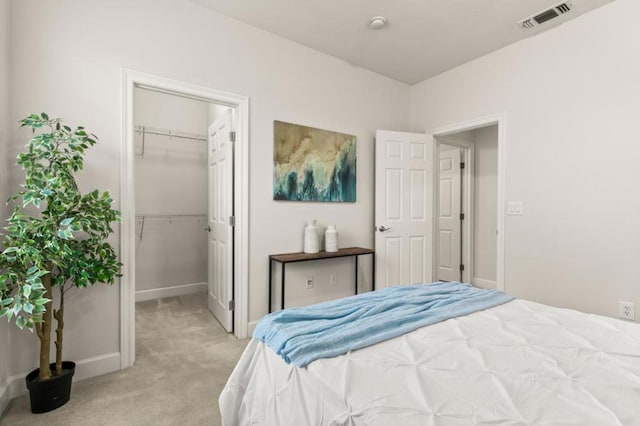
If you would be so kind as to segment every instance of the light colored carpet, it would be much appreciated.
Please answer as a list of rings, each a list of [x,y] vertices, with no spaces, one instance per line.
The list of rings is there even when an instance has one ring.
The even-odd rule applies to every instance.
[[[227,379],[249,340],[239,340],[225,332],[207,309],[206,295],[199,294],[137,303],[136,309],[136,365],[126,370],[74,383],[72,389],[71,400],[61,408],[45,414],[31,414],[27,396],[14,399],[0,421],[0,425],[12,426],[27,425],[67,426],[83,425],[220,425],[218,397]]]

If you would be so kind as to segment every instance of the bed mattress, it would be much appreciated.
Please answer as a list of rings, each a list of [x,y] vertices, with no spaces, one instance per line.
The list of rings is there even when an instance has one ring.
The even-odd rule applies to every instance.
[[[403,336],[332,358],[316,360],[303,369],[287,364],[262,342],[252,339],[225,386],[219,400],[223,425],[399,425],[631,425],[640,425],[640,325],[521,300],[515,300],[503,305],[421,328]]]

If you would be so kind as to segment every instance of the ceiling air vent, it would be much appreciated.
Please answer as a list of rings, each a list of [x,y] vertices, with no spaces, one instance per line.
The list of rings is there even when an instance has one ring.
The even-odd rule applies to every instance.
[[[531,16],[518,21],[519,26],[524,29],[532,29],[541,24],[542,24],[559,16],[568,13],[572,8],[571,3],[567,2],[563,2],[553,6],[550,8],[537,13]]]

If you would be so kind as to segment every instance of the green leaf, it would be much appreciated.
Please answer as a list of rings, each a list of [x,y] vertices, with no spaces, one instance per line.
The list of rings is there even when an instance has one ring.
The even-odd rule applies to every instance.
[[[60,224],[62,226],[67,226],[71,224],[74,220],[74,218],[72,217],[68,218],[66,218],[61,221]]]
[[[23,329],[25,327],[26,323],[26,321],[24,317],[20,316],[19,315],[16,319],[16,325],[21,329]]]

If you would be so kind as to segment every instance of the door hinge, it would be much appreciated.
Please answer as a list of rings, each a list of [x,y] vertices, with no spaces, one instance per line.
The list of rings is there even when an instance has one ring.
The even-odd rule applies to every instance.
[[[233,311],[235,310],[235,301],[233,300],[229,300],[228,305],[228,310]]]
[[[234,227],[235,225],[235,216],[229,216],[229,226]]]
[[[460,164],[460,168],[463,169],[465,168],[465,162],[461,162]]]
[[[465,269],[464,265],[462,264],[460,264],[460,271],[464,271]]]
[[[460,213],[460,219],[461,221],[465,219],[465,215],[464,213]]]
[[[230,131],[229,134],[229,138],[231,142],[235,142],[236,140],[236,132],[234,131]]]

